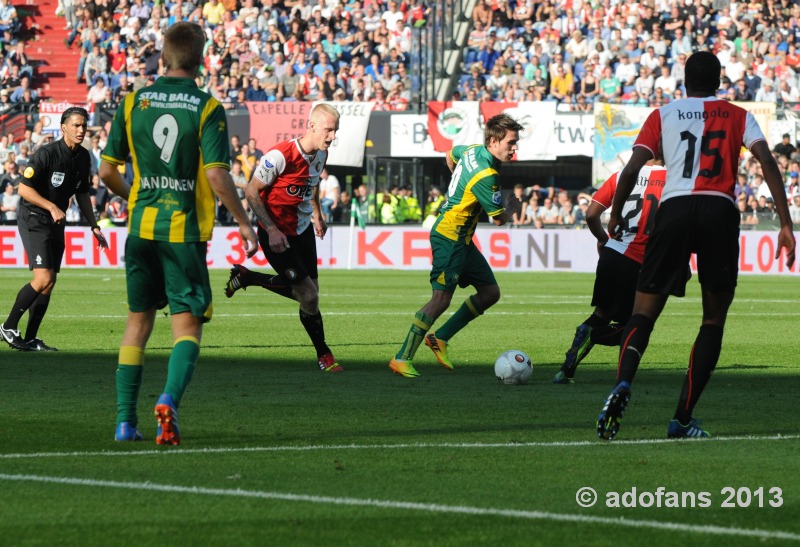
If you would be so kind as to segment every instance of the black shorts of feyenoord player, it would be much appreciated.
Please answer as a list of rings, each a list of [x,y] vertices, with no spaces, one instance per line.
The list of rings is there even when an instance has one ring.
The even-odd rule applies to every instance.
[[[281,277],[291,284],[297,283],[308,277],[315,281],[318,277],[318,272],[316,244],[313,224],[309,224],[306,230],[296,236],[287,236],[289,247],[284,252],[276,253],[270,249],[268,234],[259,223],[258,230],[258,237],[262,250],[270,265]]]
[[[691,272],[687,267],[692,253],[696,254],[699,281],[704,290],[733,294],[737,284],[739,252],[739,230],[740,214],[730,200],[721,196],[705,195],[673,197],[661,203],[656,214],[655,226],[648,242],[637,288],[641,292],[676,296],[681,297],[685,295],[685,287]]]
[[[593,295],[591,305],[603,310],[612,321],[626,324],[632,313],[639,273],[641,266],[638,262],[610,248],[602,248],[597,265]]]

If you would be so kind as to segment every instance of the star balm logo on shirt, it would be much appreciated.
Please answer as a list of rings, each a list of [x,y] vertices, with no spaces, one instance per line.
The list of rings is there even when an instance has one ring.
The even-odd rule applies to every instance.
[[[23,173],[23,177],[29,179],[33,177],[35,173],[34,169],[32,167],[28,166],[24,171]]]

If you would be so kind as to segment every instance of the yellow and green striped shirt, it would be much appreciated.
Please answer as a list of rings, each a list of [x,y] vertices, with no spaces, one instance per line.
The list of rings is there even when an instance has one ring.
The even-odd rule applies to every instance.
[[[483,145],[472,145],[470,146],[457,146],[451,149],[450,156],[456,164],[447,193],[447,202],[442,208],[432,231],[452,240],[470,245],[475,229],[482,209],[491,217],[501,214],[504,210],[498,179],[498,170],[500,163]]]
[[[107,144],[101,158],[115,165],[124,165],[130,153],[133,169],[133,182],[128,203],[128,232],[144,239],[173,242],[210,241],[215,219],[215,198],[205,174],[207,167],[230,168],[227,124],[224,110],[218,101],[198,88],[192,79],[161,76],[154,84],[127,95],[115,114]]]

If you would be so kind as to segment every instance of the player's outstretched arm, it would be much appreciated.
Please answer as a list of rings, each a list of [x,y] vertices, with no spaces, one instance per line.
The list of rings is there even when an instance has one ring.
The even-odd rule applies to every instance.
[[[761,165],[764,178],[772,195],[776,212],[780,220],[781,227],[778,237],[778,245],[776,250],[775,259],[779,259],[782,252],[786,252],[786,264],[788,269],[793,265],[795,258],[795,240],[792,230],[792,222],[788,207],[784,185],[777,163],[764,139],[752,144],[751,151]]]
[[[248,257],[252,257],[258,250],[258,242],[256,234],[249,222],[249,218],[244,210],[236,192],[235,186],[228,170],[221,167],[211,167],[206,170],[206,175],[209,181],[211,188],[234,218],[239,226],[239,231],[244,243],[245,252]]]

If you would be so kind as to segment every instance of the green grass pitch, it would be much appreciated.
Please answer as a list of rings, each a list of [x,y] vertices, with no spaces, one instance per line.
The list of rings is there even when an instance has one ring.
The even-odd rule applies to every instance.
[[[297,318],[297,305],[256,287],[224,298],[225,271],[211,271],[215,295],[214,319],[205,329],[200,360],[180,410],[181,447],[156,447],[152,408],[163,387],[171,339],[168,318],[160,314],[148,349],[139,412],[145,443],[114,443],[116,357],[126,313],[123,270],[63,270],[40,336],[62,352],[36,355],[0,347],[0,545],[434,545],[783,545],[800,543],[800,513],[797,279],[743,277],[727,324],[720,363],[695,413],[714,437],[703,441],[667,441],[665,437],[700,320],[699,286],[693,278],[687,298],[671,300],[653,333],[617,440],[609,443],[596,439],[595,419],[614,382],[616,350],[597,346],[578,370],[574,386],[551,384],[577,326],[590,312],[591,274],[499,274],[502,301],[452,340],[450,352],[457,370],[444,370],[423,345],[414,362],[422,376],[411,381],[390,373],[387,364],[407,331],[414,312],[430,297],[426,272],[321,271],[321,301],[328,341],[346,372],[329,376],[317,370],[313,350]],[[534,380],[527,386],[504,386],[493,378],[493,360],[506,349],[524,349],[534,360]],[[0,271],[0,321],[30,273],[20,270]],[[586,486],[597,491],[597,504],[581,508],[575,495]],[[458,291],[451,312],[470,293]],[[629,506],[613,507],[616,493]]]

